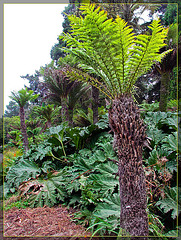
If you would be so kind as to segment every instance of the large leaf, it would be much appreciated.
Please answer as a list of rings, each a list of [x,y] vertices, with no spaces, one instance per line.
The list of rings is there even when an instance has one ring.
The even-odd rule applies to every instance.
[[[107,112],[106,115],[105,113],[102,117],[101,115],[101,119],[94,125],[98,126],[99,129],[104,129],[108,128],[109,125],[108,114]]]
[[[165,119],[160,122],[166,124],[169,128],[175,130],[175,132],[178,128],[178,120],[176,115],[172,115],[174,116]]]
[[[96,170],[97,170],[103,175],[113,177],[115,173],[116,174],[118,171],[118,166],[114,163],[109,161],[109,162],[98,165],[95,169]]]
[[[77,162],[75,162],[74,166],[76,167],[76,171],[79,171],[77,172],[82,173],[93,169],[93,167],[90,163],[89,165],[89,162],[83,159],[78,159]]]
[[[160,130],[157,128],[153,128],[155,129],[148,129],[147,131],[147,135],[151,140],[151,144],[152,146],[160,144],[162,141],[166,136],[166,134],[165,134]]]
[[[46,146],[42,144],[40,144],[40,145],[36,147],[36,152],[32,153],[31,156],[34,160],[38,160],[38,159],[42,160],[44,157],[48,155],[51,150],[51,146]]]
[[[113,159],[116,158],[115,151],[113,149],[112,143],[108,142],[104,143],[100,143],[98,144],[99,148],[103,150],[106,157],[107,158]]]
[[[41,173],[41,169],[39,167],[35,162],[31,161],[20,160],[19,163],[15,164],[14,166],[10,168],[7,174],[6,179],[9,185],[15,185],[16,187],[20,186],[18,185],[24,181],[26,181],[31,178],[35,178]]]
[[[101,193],[105,196],[109,195],[109,194],[114,192],[115,188],[117,187],[119,183],[117,179],[114,179],[116,178],[112,176],[110,177],[105,175],[99,174],[91,174],[89,177],[89,181],[93,181],[92,185],[92,189],[93,189],[100,192]]]
[[[181,236],[181,226],[177,226],[177,229],[173,230],[171,230],[165,234],[165,236],[170,237],[174,237],[178,238],[176,237]]]
[[[69,182],[66,186],[66,190],[68,194],[72,194],[74,192],[72,191],[78,192],[80,189],[80,183],[77,179],[73,179],[73,180]]]
[[[175,133],[169,135],[165,137],[163,141],[165,143],[161,146],[169,152],[169,153],[176,152],[177,152],[178,148],[178,143],[177,132],[173,132]]]
[[[21,196],[24,195],[29,195],[30,203],[30,207],[41,207],[45,205],[49,206],[53,206],[57,201],[58,200],[64,200],[65,196],[66,196],[64,186],[64,180],[62,176],[62,172],[57,172],[59,173],[50,173],[47,178],[48,179],[42,179],[30,180],[21,184],[19,188]]]
[[[164,199],[159,201],[155,204],[158,206],[160,206],[161,210],[162,208],[165,214],[166,213],[170,211],[172,211],[171,217],[174,219],[176,218],[177,214],[177,203],[171,199]]]
[[[105,155],[105,152],[101,150],[97,150],[93,156],[91,157],[95,160],[93,161],[102,162],[103,162],[107,159]]]
[[[165,214],[166,213],[170,211],[171,211],[171,216],[174,220],[177,217],[178,213],[178,205],[179,207],[177,200],[178,200],[177,197],[177,191],[178,191],[176,187],[174,187],[172,188],[167,190],[166,193],[167,198],[166,196],[166,198],[161,200],[156,203],[156,206],[160,206],[161,210],[162,208]]]
[[[91,125],[87,127],[85,127],[79,128],[81,127],[68,128],[66,129],[68,137],[70,138],[75,145],[76,149],[80,149],[84,147],[85,140],[87,139],[94,130],[96,127],[95,125]]]
[[[148,126],[149,128],[153,128],[158,127],[159,123],[161,122],[159,121],[163,121],[167,118],[167,114],[164,112],[147,112],[147,113],[144,120],[145,123],[149,125]]]
[[[120,216],[120,199],[119,194],[113,194],[113,195],[107,198],[104,198],[104,202],[102,203],[100,203],[96,206],[94,214],[96,216],[105,219],[109,217],[110,216],[116,216],[118,219]]]

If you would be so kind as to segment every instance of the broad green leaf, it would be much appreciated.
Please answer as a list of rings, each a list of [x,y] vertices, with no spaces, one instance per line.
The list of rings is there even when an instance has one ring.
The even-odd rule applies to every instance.
[[[165,198],[161,200],[156,203],[156,206],[160,206],[161,210],[162,208],[165,214],[166,213],[170,211],[171,211],[171,216],[174,220],[177,217],[178,213],[178,207],[179,205],[177,197],[178,191],[177,187],[172,187],[174,188],[167,189],[167,191],[165,191],[166,195],[166,198]]]
[[[110,161],[109,162],[98,165],[95,169],[95,170],[99,170],[97,171],[101,172],[101,174],[108,176],[114,177],[113,173],[114,174],[116,174],[118,171],[118,166],[114,163]]]
[[[119,194],[114,194],[108,198],[104,198],[104,201],[106,202],[100,203],[99,203],[95,209],[95,211],[94,215],[104,219],[108,218],[110,216],[116,216],[118,219],[120,216],[120,199]]]
[[[168,151],[170,152],[168,153],[177,152],[178,148],[178,143],[177,132],[173,132],[175,133],[171,134],[164,138],[163,142],[165,143],[161,146]]]
[[[45,205],[49,206],[53,206],[56,202],[57,204],[57,200],[61,200],[63,201],[66,195],[64,185],[65,185],[64,180],[62,176],[62,172],[57,172],[59,173],[50,174],[48,178],[46,179],[38,179],[35,181],[33,181],[35,188],[36,190],[36,186],[39,186],[38,190],[34,192],[31,193],[30,198],[30,206],[33,207],[41,207]],[[31,184],[31,181],[28,182]]]
[[[9,170],[6,177],[8,184],[12,185],[14,184],[17,188],[19,185],[19,184],[31,178],[35,178],[41,173],[41,169],[39,167],[35,162],[31,161],[20,160],[20,162],[9,169]]]

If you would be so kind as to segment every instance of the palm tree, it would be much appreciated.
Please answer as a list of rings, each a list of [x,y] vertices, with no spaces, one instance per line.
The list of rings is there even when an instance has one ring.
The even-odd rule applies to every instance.
[[[36,100],[35,99],[39,96],[36,94],[32,94],[34,93],[33,90],[29,90],[28,92],[27,88],[23,89],[22,89],[17,92],[11,92],[12,95],[10,97],[11,99],[17,103],[18,103],[19,107],[20,107],[19,111],[20,115],[21,129],[23,137],[23,143],[25,151],[29,150],[28,149],[28,140],[26,128],[25,119],[25,115],[24,106],[30,101]]]
[[[54,103],[58,105],[61,105],[61,111],[62,119],[68,121],[70,126],[73,124],[73,110],[77,102],[83,94],[86,94],[89,88],[83,84],[76,81],[72,81],[68,78],[66,76],[64,72],[64,71],[54,67],[47,67],[44,71],[45,85],[48,91],[48,95],[47,97]]]
[[[161,60],[169,51],[160,54],[159,49],[166,45],[164,42],[168,31],[162,27],[159,20],[154,20],[149,27],[152,33],[151,35],[145,34],[135,35],[132,28],[128,26],[126,22],[118,16],[114,21],[107,18],[107,13],[97,8],[93,5],[83,4],[81,8],[84,17],[69,16],[69,20],[72,28],[72,34],[64,34],[64,39],[70,48],[64,50],[76,56],[80,63],[78,66],[84,71],[80,71],[70,67],[67,68],[67,76],[72,79],[79,79],[79,81],[87,82],[98,88],[101,91],[110,99],[109,122],[111,128],[114,134],[114,146],[116,147],[119,160],[118,167],[121,205],[120,222],[120,226],[124,229],[132,236],[144,236],[144,240],[148,234],[148,220],[146,211],[147,203],[144,171],[142,165],[142,149],[146,139],[145,128],[143,121],[140,117],[139,110],[132,97],[133,86],[138,77],[149,71],[154,63]],[[91,73],[100,77],[101,81],[91,77]]]

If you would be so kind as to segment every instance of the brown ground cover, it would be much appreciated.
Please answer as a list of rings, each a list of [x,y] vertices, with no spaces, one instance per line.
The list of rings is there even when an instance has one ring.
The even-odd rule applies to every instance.
[[[71,237],[68,239],[90,239],[91,233],[86,231],[86,229],[81,225],[76,225],[72,217],[74,210],[69,208],[69,210],[65,207],[60,205],[52,208],[48,207],[39,208],[41,207],[35,208],[30,208],[22,209],[12,208],[4,212],[4,236],[11,237],[22,237],[17,239],[21,239],[26,236],[29,237],[26,239],[31,239],[35,240],[34,236],[38,236],[38,240],[44,239],[48,240],[51,237],[50,239],[67,239],[67,237]],[[47,236],[48,238],[43,238],[43,236]],[[29,238],[31,236],[34,238]]]

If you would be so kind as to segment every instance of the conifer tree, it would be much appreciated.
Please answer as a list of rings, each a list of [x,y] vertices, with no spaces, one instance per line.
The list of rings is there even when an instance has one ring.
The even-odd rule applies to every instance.
[[[138,77],[150,70],[153,64],[160,61],[170,50],[160,54],[159,51],[165,45],[164,41],[168,31],[162,27],[159,20],[154,20],[149,27],[151,31],[151,35],[140,34],[136,36],[133,32],[132,28],[128,26],[126,22],[118,16],[114,21],[107,18],[107,13],[97,8],[93,5],[83,4],[81,10],[84,17],[69,16],[69,20],[71,24],[72,30],[71,34],[64,34],[64,39],[69,47],[66,51],[76,56],[79,62],[79,67],[83,70],[82,72],[73,68],[67,68],[67,75],[73,79],[78,79],[93,85],[103,92],[110,100],[109,119],[109,123],[114,135],[114,146],[117,150],[119,160],[118,167],[121,206],[120,221],[120,227],[124,229],[132,236],[145,236],[141,239],[146,239],[148,234],[148,220],[146,211],[147,203],[144,171],[142,165],[142,149],[146,139],[145,128],[143,121],[140,117],[139,110],[133,99],[132,94],[134,84]],[[90,76],[94,74],[100,77],[100,81]]]

